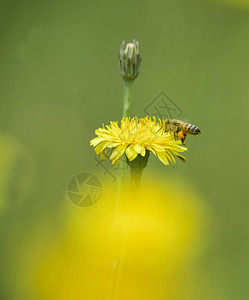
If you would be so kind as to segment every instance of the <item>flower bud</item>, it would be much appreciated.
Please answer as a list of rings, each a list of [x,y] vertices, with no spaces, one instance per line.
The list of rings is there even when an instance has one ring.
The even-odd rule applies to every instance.
[[[120,48],[119,58],[120,64],[120,73],[123,78],[125,81],[132,80],[133,80],[138,76],[141,59],[141,52],[139,44],[139,42],[135,40],[134,39],[132,43],[128,43],[126,44],[124,40]]]

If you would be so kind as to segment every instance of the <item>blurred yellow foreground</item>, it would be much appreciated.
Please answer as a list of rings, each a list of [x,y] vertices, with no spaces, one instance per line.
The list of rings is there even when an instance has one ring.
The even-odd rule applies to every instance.
[[[36,262],[32,272],[32,291],[34,299],[40,300],[97,299],[183,299],[184,294],[191,276],[190,268],[198,257],[203,243],[203,213],[202,204],[198,196],[180,181],[169,182],[165,183],[161,182],[154,184],[149,181],[143,184],[140,194],[134,195],[123,194],[120,200],[118,210],[116,204],[116,192],[113,185],[104,186],[102,196],[98,203],[89,208],[83,209],[71,206],[66,226],[61,236],[52,243],[48,252]]]

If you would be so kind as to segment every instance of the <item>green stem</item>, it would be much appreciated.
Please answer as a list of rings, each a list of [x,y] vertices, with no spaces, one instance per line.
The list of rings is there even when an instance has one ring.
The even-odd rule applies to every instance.
[[[129,81],[124,81],[124,94],[123,111],[123,117],[129,117],[130,108],[131,94],[132,87],[133,81],[131,80]]]
[[[130,168],[130,177],[131,187],[131,191],[137,193],[139,189],[142,175],[143,169],[142,167],[139,167],[135,168]]]
[[[131,80],[129,81],[124,81],[124,91],[123,110],[123,117],[128,117],[129,115],[130,109],[131,95],[132,89],[132,85],[133,81]],[[125,178],[126,160],[125,155],[123,155],[119,163],[119,168],[118,187],[118,199],[124,184]]]
[[[118,299],[119,295],[120,283],[122,275],[122,271],[124,262],[125,249],[126,239],[126,233],[123,233],[123,236],[120,237],[118,232],[115,232],[115,244],[113,254],[113,259],[114,265],[112,269],[110,284],[108,298],[107,300]],[[117,227],[120,208],[120,201],[121,195],[124,189],[125,176],[126,162],[126,157],[124,153],[119,163],[118,189],[117,191],[116,214],[115,212],[116,225]],[[123,117],[127,117],[129,116],[131,97],[132,81],[124,81],[124,92],[123,113]],[[118,238],[122,238],[122,244],[120,249],[118,243]]]

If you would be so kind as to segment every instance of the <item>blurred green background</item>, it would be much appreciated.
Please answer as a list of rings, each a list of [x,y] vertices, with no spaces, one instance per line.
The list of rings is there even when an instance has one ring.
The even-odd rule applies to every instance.
[[[27,291],[30,282],[22,282],[22,274],[33,248],[43,244],[44,240],[61,231],[64,218],[64,209],[72,204],[65,197],[66,184],[79,171],[96,173],[102,178],[112,180],[100,167],[96,167],[95,154],[88,142],[94,137],[94,130],[102,125],[121,118],[123,90],[117,56],[122,40],[131,41],[134,37],[140,42],[142,49],[142,61],[140,74],[134,85],[131,115],[144,116],[144,108],[163,90],[184,111],[181,118],[200,126],[202,135],[187,139],[188,148],[186,165],[179,162],[175,168],[166,167],[152,156],[145,174],[155,171],[160,178],[182,178],[202,196],[209,218],[206,232],[207,244],[195,267],[195,286],[190,299],[248,299],[249,253],[249,217],[247,161],[247,133],[249,101],[249,1],[199,1],[195,0],[153,1],[57,1],[10,1],[2,0],[0,4],[0,97],[1,101],[0,120],[0,230],[1,247],[0,266],[2,280],[0,284],[0,299],[29,299]]]

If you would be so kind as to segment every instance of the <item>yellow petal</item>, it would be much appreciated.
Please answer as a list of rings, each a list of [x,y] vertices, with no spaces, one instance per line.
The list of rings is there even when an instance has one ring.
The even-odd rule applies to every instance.
[[[171,154],[170,156],[170,151],[165,151],[165,153],[164,151],[165,155],[168,159],[173,165],[175,164],[175,160],[173,156]]]
[[[181,160],[181,161],[186,162],[186,158],[178,153],[173,151],[172,151],[175,155],[175,156]]]
[[[110,157],[110,160],[113,161],[120,159],[124,152],[125,152],[126,146],[124,143],[123,145],[119,145],[112,153]]]
[[[104,151],[103,150],[100,154],[101,160],[104,160],[105,162],[106,159]]]
[[[141,155],[144,157],[146,153],[146,150],[144,146],[143,145]]]
[[[100,154],[107,146],[109,143],[110,142],[103,142],[101,143],[95,147],[95,150],[96,154]]]
[[[118,165],[121,158],[120,156],[120,158],[113,160],[112,163],[114,165]]]
[[[133,145],[132,144],[128,147],[127,147],[126,151],[126,155],[129,160],[130,161],[134,160],[137,156],[138,154],[135,150]]]
[[[135,151],[140,154],[144,157],[146,152],[146,150],[144,146],[145,145],[137,144],[134,146]]]
[[[169,165],[168,159],[166,157],[164,152],[156,152],[158,157],[165,165]]]
[[[95,138],[90,141],[90,145],[92,145],[94,147],[100,143],[104,141],[105,140],[101,137],[102,138],[99,137],[97,137]]]
[[[156,152],[155,151],[151,146],[147,145],[146,144],[146,148],[150,151],[156,156]]]

